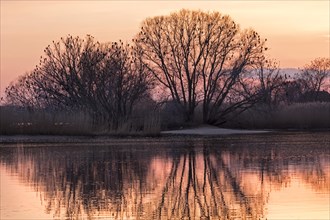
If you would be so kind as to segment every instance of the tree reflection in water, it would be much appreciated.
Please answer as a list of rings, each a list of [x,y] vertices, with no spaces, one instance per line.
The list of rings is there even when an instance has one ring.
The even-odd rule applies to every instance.
[[[28,184],[40,193],[40,197],[47,213],[54,213],[55,217],[68,218],[106,216],[116,219],[132,218],[141,219],[256,219],[265,217],[265,206],[270,192],[290,184],[292,176],[298,177],[315,190],[322,192],[329,191],[329,152],[326,147],[316,142],[310,142],[303,146],[294,140],[276,143],[259,141],[245,142],[241,141],[233,142],[217,140],[186,143],[181,146],[172,147],[170,142],[168,145],[154,147],[146,146],[139,146],[53,147],[0,147],[1,162],[10,173],[17,174],[24,184]]]
[[[249,217],[254,219],[258,216],[262,216],[262,208],[265,198],[260,194],[246,191],[242,186],[242,176],[234,165],[233,168],[225,162],[226,153],[216,148],[210,148],[206,146],[202,148],[202,152],[198,152],[192,147],[186,148],[186,151],[181,154],[179,158],[174,158],[171,170],[165,182],[161,196],[158,202],[158,206],[155,212],[158,219],[172,219],[176,218],[195,219],[195,218],[208,219],[211,217],[219,219],[230,219],[236,217],[241,217],[245,219]]]

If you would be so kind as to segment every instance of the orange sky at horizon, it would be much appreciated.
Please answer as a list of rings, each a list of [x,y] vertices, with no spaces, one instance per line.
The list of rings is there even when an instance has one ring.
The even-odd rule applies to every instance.
[[[139,26],[144,19],[151,16],[164,15],[184,8],[189,9],[208,11],[217,11],[229,15],[243,28],[253,28],[264,38],[268,38],[267,45],[269,49],[269,56],[277,60],[282,68],[294,68],[301,67],[317,57],[330,57],[330,1],[320,1],[5,1],[1,0],[1,57],[0,92],[2,96],[6,86],[20,75],[32,70],[37,65],[45,47],[53,41],[57,41],[61,37],[69,35],[84,37],[88,33],[101,42],[117,41],[121,39],[128,42],[139,30]]]

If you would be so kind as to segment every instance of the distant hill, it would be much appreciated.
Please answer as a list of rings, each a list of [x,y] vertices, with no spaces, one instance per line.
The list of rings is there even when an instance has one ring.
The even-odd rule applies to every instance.
[[[291,76],[291,77],[295,75],[297,73],[301,71],[297,68],[280,68],[281,71],[283,75],[286,74],[287,76]]]

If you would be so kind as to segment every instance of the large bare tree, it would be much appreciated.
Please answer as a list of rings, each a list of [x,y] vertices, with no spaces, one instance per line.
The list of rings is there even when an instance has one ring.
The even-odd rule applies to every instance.
[[[131,46],[120,43],[103,44],[96,42],[92,36],[88,36],[84,39],[76,37],[69,36],[51,44],[44,51],[46,56],[41,58],[39,66],[38,64],[34,71],[21,77],[19,81],[10,85],[6,91],[8,100],[15,104],[26,106],[69,108],[75,108],[84,109],[91,114],[98,120],[106,121],[110,126],[117,126],[119,121],[128,117],[131,113],[133,106],[139,99],[145,95],[149,88],[148,77],[147,71],[140,61],[139,57],[133,55]]]
[[[204,122],[219,123],[218,119],[224,112],[223,107],[231,105],[228,98],[234,87],[238,88],[237,84],[242,72],[247,72],[258,59],[263,58],[264,42],[255,31],[250,29],[241,31],[238,25],[228,16],[224,16],[217,12],[209,13],[198,11],[181,10],[168,16],[159,16],[146,19],[142,24],[141,31],[137,36],[135,42],[138,48],[142,51],[142,59],[147,68],[151,71],[160,84],[168,90],[173,99],[177,102],[184,112],[188,121],[193,119],[194,111],[199,102],[203,102],[203,118]]]

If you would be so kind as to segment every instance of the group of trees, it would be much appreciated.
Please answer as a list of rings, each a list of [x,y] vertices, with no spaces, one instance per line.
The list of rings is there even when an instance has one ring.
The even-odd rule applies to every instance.
[[[261,100],[261,102],[267,104],[270,106],[276,107],[282,103],[287,104],[291,104],[297,102],[307,102],[324,101],[329,102],[330,100],[329,87],[330,89],[330,58],[317,58],[314,60],[310,62],[312,63],[306,65],[298,72],[291,76],[281,72],[281,70],[277,68],[268,68],[267,71],[274,71],[277,73],[273,75],[273,79],[266,79],[269,85],[268,89],[264,90],[262,80],[260,85],[263,91],[268,91],[267,99]]]
[[[77,109],[85,109],[98,120],[107,121],[109,125],[117,126],[119,121],[127,119],[131,114],[136,103],[152,94],[156,90],[161,91],[162,98],[174,101],[176,106],[183,113],[186,122],[192,121],[198,105],[202,106],[203,123],[222,124],[230,114],[242,112],[259,102],[271,105],[289,99],[291,89],[295,94],[298,87],[301,94],[312,93],[317,97],[329,77],[330,71],[330,58],[317,59],[303,69],[296,79],[289,79],[281,74],[275,61],[266,58],[264,53],[267,49],[265,45],[266,39],[262,39],[253,29],[243,30],[228,16],[224,16],[217,12],[209,13],[198,11],[181,10],[168,16],[159,16],[147,19],[142,23],[141,30],[133,40],[132,46],[117,42],[106,44],[97,42],[89,35],[85,39],[69,36],[48,46],[45,50],[45,55],[33,71],[22,76],[18,81],[13,83],[6,89],[7,101],[13,104],[18,105],[37,107],[49,107]]]
[[[330,97],[329,93],[324,90],[326,89],[330,90],[330,58],[317,58],[303,68],[296,78],[294,82],[298,88],[297,91],[300,96],[298,101],[330,101]]]
[[[260,102],[276,108],[280,103],[289,104],[299,102],[330,101],[330,96],[329,92],[330,84],[330,58],[317,58],[310,63],[304,66],[303,68],[293,75],[289,75],[281,72],[281,70],[275,65],[268,65],[266,71],[269,72],[265,75],[260,73],[265,72],[264,68],[260,67],[258,71],[260,82],[260,93],[263,97]]]

